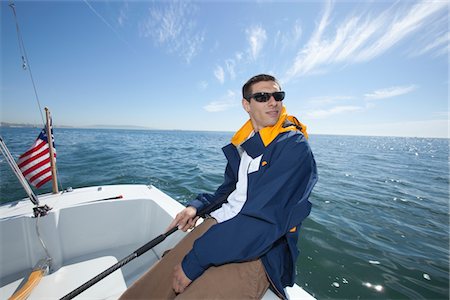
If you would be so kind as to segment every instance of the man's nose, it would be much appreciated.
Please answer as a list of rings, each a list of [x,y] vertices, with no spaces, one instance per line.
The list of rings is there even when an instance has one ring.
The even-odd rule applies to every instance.
[[[277,102],[274,97],[275,96],[271,95],[268,101],[268,105],[273,106],[275,106]]]

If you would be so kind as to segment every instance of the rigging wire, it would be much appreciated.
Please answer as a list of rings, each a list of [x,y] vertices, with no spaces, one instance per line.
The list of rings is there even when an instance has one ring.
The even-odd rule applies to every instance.
[[[28,72],[30,76],[34,91],[39,110],[41,117],[43,125],[45,126],[45,123],[39,98],[37,91],[36,85],[34,80],[29,61],[21,33],[15,8],[15,5],[12,0],[10,0],[9,3],[9,8],[10,6],[13,12],[16,28],[17,36],[19,45],[19,49],[21,53],[22,63],[22,67],[24,70],[28,70]]]
[[[42,238],[40,233],[39,226],[39,219],[41,216],[39,213],[36,218],[35,229],[36,229],[36,233],[41,245],[43,248],[45,252],[47,259],[51,261],[52,259],[52,257],[51,257],[47,247]]]
[[[18,42],[19,48],[21,54],[22,64],[22,69],[27,70],[30,76],[34,91],[36,100],[41,117],[42,122],[44,127],[45,127],[46,122],[44,121],[43,112],[40,102],[36,86],[32,72],[28,57],[26,51],[25,45],[22,37],[15,7],[13,0],[9,0],[9,5],[13,12],[15,23]],[[62,183],[59,177],[59,172],[56,166],[56,172],[58,179],[60,190],[64,190],[63,189]],[[53,133],[51,139],[53,142]]]
[[[42,122],[44,127],[46,123],[44,120],[43,113],[36,86],[27,54],[25,46],[20,29],[16,11],[15,9],[15,5],[12,0],[9,0],[9,6],[13,12],[16,29],[17,36],[19,48],[21,54],[22,64],[23,69],[28,71],[32,84],[35,95],[36,100],[41,117]],[[36,233],[42,247],[43,248],[48,259],[51,261],[51,257],[47,247],[40,233],[39,227],[39,219],[41,215],[37,213],[35,227]],[[47,137],[50,141],[48,142],[53,143],[53,133],[51,132],[51,136]],[[60,172],[56,171],[57,175]],[[61,187],[62,188],[61,182],[59,182]]]

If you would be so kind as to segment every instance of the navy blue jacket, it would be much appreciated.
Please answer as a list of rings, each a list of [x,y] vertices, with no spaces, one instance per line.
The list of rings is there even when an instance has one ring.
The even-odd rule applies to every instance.
[[[259,170],[248,174],[247,199],[241,211],[233,218],[213,226],[195,242],[193,248],[182,261],[182,267],[186,275],[193,281],[211,266],[217,266],[228,263],[249,261],[261,258],[272,287],[280,297],[285,298],[284,287],[293,285],[295,278],[295,265],[299,252],[297,248],[298,230],[302,222],[310,214],[311,206],[308,198],[318,178],[315,161],[307,140],[300,131],[292,130],[279,133],[267,146],[259,132],[240,145],[252,158],[262,155]],[[229,144],[222,149],[227,159],[224,181],[214,194],[201,194],[188,204],[200,211],[206,207],[219,207],[226,201],[229,194],[235,190],[238,176],[240,156],[235,145]]]

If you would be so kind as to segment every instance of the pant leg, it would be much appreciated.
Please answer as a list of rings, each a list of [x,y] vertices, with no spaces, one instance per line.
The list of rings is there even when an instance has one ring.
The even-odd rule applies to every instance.
[[[175,300],[221,299],[261,299],[269,287],[269,283],[262,263],[260,259],[254,261],[239,263],[231,263],[216,267],[211,267],[206,270],[205,273],[190,284],[185,291],[177,296]]]
[[[176,295],[172,288],[173,272],[176,265],[181,262],[185,255],[191,250],[196,239],[203,235],[210,227],[217,223],[214,219],[210,218],[205,220],[188,234],[171,250],[145,274],[134,283],[121,295],[120,300],[154,299],[174,299]]]

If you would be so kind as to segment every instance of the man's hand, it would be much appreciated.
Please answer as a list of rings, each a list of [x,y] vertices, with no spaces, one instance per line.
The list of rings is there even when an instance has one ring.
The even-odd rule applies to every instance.
[[[178,293],[183,293],[186,288],[192,281],[186,276],[182,268],[181,263],[180,263],[175,266],[173,276],[173,282],[172,286],[175,292]]]
[[[177,225],[179,230],[186,231],[194,227],[196,223],[199,218],[196,214],[197,213],[197,209],[191,206],[188,206],[179,213],[176,216],[166,230],[167,231],[171,229]]]

